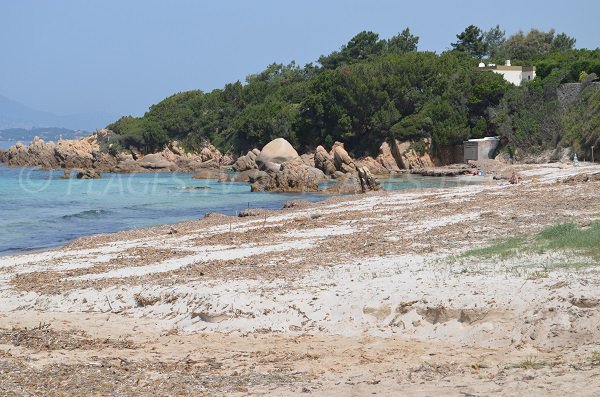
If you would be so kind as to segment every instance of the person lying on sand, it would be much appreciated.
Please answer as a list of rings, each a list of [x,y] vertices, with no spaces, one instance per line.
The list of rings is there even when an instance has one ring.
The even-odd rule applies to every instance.
[[[518,184],[520,181],[520,177],[515,173],[517,172],[513,171],[511,176],[508,182],[511,184]]]

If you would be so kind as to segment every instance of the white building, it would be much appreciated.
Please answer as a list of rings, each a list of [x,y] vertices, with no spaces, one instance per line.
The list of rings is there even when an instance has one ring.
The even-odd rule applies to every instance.
[[[503,75],[504,79],[509,82],[519,87],[523,81],[529,81],[534,79],[536,75],[536,71],[535,66],[511,66],[510,60],[507,60],[505,64],[498,66],[494,64],[488,64],[487,66],[483,63],[479,63],[479,70],[486,71],[491,71]]]
[[[485,137],[487,138],[475,139],[471,139],[467,141],[463,142],[463,158],[465,163],[471,160],[477,161],[478,160],[490,159],[500,142],[500,137]]]

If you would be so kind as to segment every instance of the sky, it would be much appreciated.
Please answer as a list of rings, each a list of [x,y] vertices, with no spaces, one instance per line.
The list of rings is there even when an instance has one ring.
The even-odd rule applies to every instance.
[[[291,1],[279,0],[163,0],[0,0],[0,94],[37,109],[62,114],[105,112],[114,115],[141,115],[153,104],[174,93],[192,89],[211,90],[261,71],[270,63],[288,63],[293,60],[300,65],[316,61],[320,55],[336,50],[360,31],[369,30],[379,33],[381,38],[388,38],[409,27],[412,33],[420,37],[419,50],[444,51],[468,25],[473,24],[485,30],[499,24],[509,35],[519,30],[554,28],[576,38],[578,48],[598,48],[600,36],[600,2],[596,0],[563,1],[509,0],[496,1],[304,0]]]

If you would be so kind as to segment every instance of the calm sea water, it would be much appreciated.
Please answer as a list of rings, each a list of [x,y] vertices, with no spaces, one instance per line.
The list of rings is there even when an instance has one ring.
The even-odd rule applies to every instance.
[[[12,146],[17,143],[16,141],[8,140],[4,140],[0,139],[0,149],[7,149],[11,146]]]
[[[137,228],[201,218],[208,212],[218,212],[232,215],[248,207],[274,209],[281,208],[285,201],[297,199],[317,201],[328,197],[320,194],[251,193],[247,183],[225,183],[208,180],[194,180],[189,173],[106,174],[100,179],[91,180],[61,179],[62,171],[48,171],[26,168],[9,168],[0,163],[0,255],[60,245],[81,236]],[[452,179],[428,178],[406,175],[382,181],[384,188],[392,190],[400,189],[450,186],[461,182]],[[206,188],[199,190],[185,189],[192,186]]]

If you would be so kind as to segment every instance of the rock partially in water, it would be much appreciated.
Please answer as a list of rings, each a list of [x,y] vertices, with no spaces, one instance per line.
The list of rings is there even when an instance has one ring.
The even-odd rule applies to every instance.
[[[268,178],[269,176],[267,172],[256,169],[250,169],[252,170],[247,170],[239,173],[235,176],[234,181],[237,182],[248,182],[253,183],[260,179],[264,178]]]
[[[18,143],[7,150],[2,156],[2,161],[6,163],[10,166],[31,167],[37,166],[46,169],[61,169],[94,168],[107,171],[114,167],[117,162],[114,156],[101,151],[97,139],[97,135],[91,135],[91,136],[75,140],[59,140],[57,144],[50,142],[45,142],[38,137],[35,137],[28,146]]]
[[[278,171],[266,173],[269,176],[263,176],[252,184],[251,189],[253,191],[288,192],[313,192],[318,191],[320,183],[327,179],[322,171],[314,167],[310,167],[304,163],[299,156],[283,163]]]
[[[101,174],[97,171],[92,169],[85,169],[87,170],[78,171],[76,175],[77,179],[96,179],[101,178]]]
[[[377,178],[375,178],[367,167],[357,167],[357,174],[361,187],[361,191],[364,193],[370,191],[376,191],[381,188],[380,184]]]
[[[145,168],[141,167],[138,162],[132,159],[127,159],[123,161],[120,161],[111,171],[115,173],[137,173],[150,172],[150,170]]]
[[[228,174],[218,169],[214,169],[209,168],[205,169],[201,169],[196,172],[192,178],[195,179],[199,179],[203,180],[207,179],[216,180],[221,180],[226,178]]]
[[[371,191],[376,191],[380,189],[380,184],[377,178],[372,175],[368,168],[364,167],[357,167],[355,173],[352,174],[348,173],[344,175],[344,177],[338,179],[336,183],[324,190],[325,193],[334,194],[350,194],[365,193]]]

